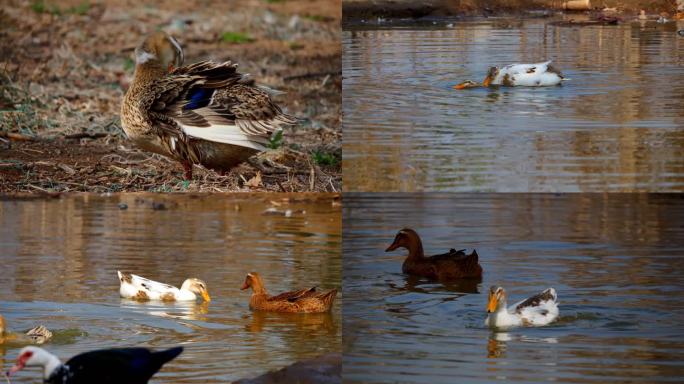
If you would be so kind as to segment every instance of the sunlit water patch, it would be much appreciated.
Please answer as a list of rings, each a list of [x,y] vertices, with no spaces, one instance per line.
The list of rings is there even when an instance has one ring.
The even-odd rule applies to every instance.
[[[225,382],[258,375],[298,361],[341,349],[341,295],[330,314],[300,316],[252,313],[248,308],[249,292],[239,290],[247,272],[261,272],[269,291],[275,292],[315,285],[322,289],[341,288],[341,224],[339,204],[330,197],[312,198],[283,195],[268,197],[264,195],[207,195],[199,196],[121,195],[110,197],[80,195],[48,200],[0,201],[0,313],[6,317],[9,330],[19,332],[42,323],[55,334],[54,339],[44,347],[64,360],[81,352],[108,347],[141,346],[159,349],[182,344],[186,351],[155,377],[154,382],[177,383]],[[179,286],[186,277],[198,277],[206,281],[212,298],[211,303],[140,303],[119,298],[116,271],[120,269]],[[20,345],[0,345],[0,365],[7,368],[17,355]],[[17,374],[12,383],[36,382],[40,375],[37,369]]]

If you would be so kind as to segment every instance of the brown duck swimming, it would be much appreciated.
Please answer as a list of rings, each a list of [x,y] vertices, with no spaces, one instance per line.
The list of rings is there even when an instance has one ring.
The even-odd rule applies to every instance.
[[[247,274],[245,281],[241,289],[244,290],[251,287],[253,291],[250,301],[250,309],[264,311],[296,313],[318,313],[330,311],[338,290],[334,289],[324,293],[318,293],[314,287],[288,292],[282,293],[276,296],[270,296],[265,288],[262,280],[258,273],[254,272]]]
[[[414,275],[440,280],[450,280],[466,278],[474,278],[481,279],[482,275],[482,269],[478,261],[478,256],[475,250],[468,256],[463,250],[458,250],[452,249],[447,253],[426,257],[424,254],[422,243],[420,237],[413,229],[405,228],[398,232],[393,243],[385,250],[388,252],[401,248],[406,248],[409,252],[407,257],[402,266],[402,271],[407,274]]]
[[[4,317],[0,314],[0,344],[8,343],[19,344],[42,344],[50,340],[53,335],[47,328],[41,325],[31,329],[22,334],[7,332]]]

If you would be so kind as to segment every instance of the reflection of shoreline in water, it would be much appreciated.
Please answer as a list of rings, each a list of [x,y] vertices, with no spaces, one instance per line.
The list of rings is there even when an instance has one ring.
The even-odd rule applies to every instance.
[[[311,331],[317,331],[324,330],[328,333],[334,333],[335,327],[331,311],[323,313],[284,313],[260,311],[252,311],[251,322],[244,327],[249,332],[262,332],[266,328],[278,327],[284,325],[292,326],[300,330],[305,329]]]
[[[144,311],[149,315],[171,319],[184,320],[207,321],[206,315],[209,313],[209,303],[204,301],[200,302],[174,302],[166,304],[160,301],[139,301],[121,298],[121,307],[125,309],[133,309],[138,312],[141,308],[152,308],[148,311]]]
[[[558,339],[553,337],[543,338],[535,337],[531,337],[523,335],[513,335],[508,332],[492,331],[489,336],[487,347],[487,358],[502,358],[506,357],[507,343],[517,341],[529,343],[543,343],[554,344],[558,343]]]

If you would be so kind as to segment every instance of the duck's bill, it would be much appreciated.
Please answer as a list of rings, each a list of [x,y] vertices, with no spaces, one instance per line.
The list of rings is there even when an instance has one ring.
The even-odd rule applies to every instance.
[[[397,246],[396,243],[391,244],[388,248],[386,248],[385,252],[389,252],[394,250],[398,248],[398,244]]]
[[[455,85],[454,84],[453,88],[459,90],[467,88],[465,87],[467,86],[463,83]]]
[[[4,374],[8,377],[21,370],[25,367],[23,366],[25,365],[17,364],[13,366]]]
[[[489,87],[489,84],[490,86],[492,80],[490,76],[487,76],[484,80],[482,84],[483,84],[484,87]]]
[[[243,290],[245,290],[249,288],[249,284],[246,282],[245,282],[240,289]]]
[[[487,312],[490,313],[495,312],[497,308],[497,299],[496,295],[490,295],[487,307]]]
[[[204,300],[204,301],[209,302],[211,301],[210,294],[209,296],[208,292],[204,291],[203,293],[202,291],[202,296]]]

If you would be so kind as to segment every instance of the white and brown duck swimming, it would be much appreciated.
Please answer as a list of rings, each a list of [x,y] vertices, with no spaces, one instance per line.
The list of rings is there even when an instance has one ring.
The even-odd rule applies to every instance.
[[[503,86],[510,87],[517,86],[538,87],[559,85],[563,81],[570,80],[563,76],[559,70],[551,65],[552,61],[533,64],[513,64],[500,68],[491,66],[485,78],[481,84],[471,80],[467,80],[452,87],[455,89],[462,89],[478,87]]]
[[[141,301],[157,300],[170,302],[179,301],[195,301],[201,297],[206,303],[211,301],[206,282],[196,278],[190,278],[185,280],[180,289],[171,285],[154,281],[134,274],[117,271],[120,284],[120,296],[124,298]]]
[[[521,326],[544,326],[556,320],[559,315],[559,311],[556,292],[554,288],[549,288],[538,294],[517,303],[507,308],[507,295],[505,290],[501,287],[492,286],[489,291],[489,295],[487,307],[487,316],[485,320],[485,325],[494,328],[503,328]]]
[[[468,278],[482,279],[482,269],[479,263],[477,251],[473,250],[471,254],[467,255],[463,250],[458,250],[452,249],[447,253],[426,257],[423,250],[422,242],[417,232],[409,228],[404,228],[397,233],[393,242],[386,250],[386,252],[394,251],[398,248],[406,248],[409,252],[407,257],[402,266],[402,271],[407,274],[419,276],[442,281]]]
[[[253,292],[249,304],[250,309],[264,311],[294,313],[320,313],[330,311],[336,296],[338,290],[334,289],[327,292],[318,292],[315,287],[307,288],[295,291],[285,292],[275,296],[269,295],[259,274],[255,272],[247,274],[243,285],[240,289],[244,290],[251,287]]]
[[[175,159],[183,165],[186,179],[192,178],[192,165],[197,164],[224,172],[255,154],[266,149],[272,133],[298,121],[295,117],[286,114],[272,101],[268,92],[237,71],[237,65],[230,62],[216,63],[207,60],[183,67],[184,54],[180,44],[171,36],[163,32],[156,32],[147,37],[135,50],[136,66],[134,78],[123,99],[121,110],[122,127],[129,139],[142,149]]]

